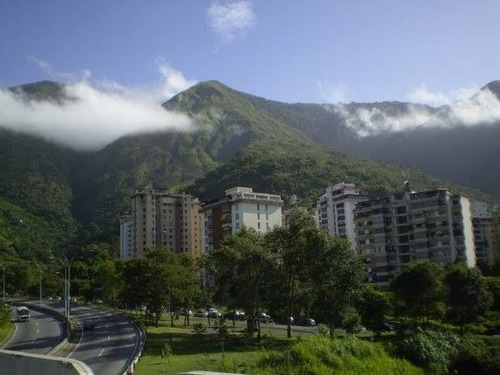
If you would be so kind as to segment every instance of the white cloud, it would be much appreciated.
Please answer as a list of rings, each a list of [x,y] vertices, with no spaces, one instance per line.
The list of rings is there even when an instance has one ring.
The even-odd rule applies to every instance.
[[[418,88],[414,90],[408,95],[408,99],[413,102],[437,106],[445,105],[450,104],[458,100],[464,100],[469,99],[473,95],[479,91],[479,87],[474,85],[474,86],[467,88],[461,88],[445,93],[437,92],[433,92],[429,90],[426,84],[422,83]]]
[[[0,90],[0,124],[11,129],[39,135],[47,139],[81,150],[98,149],[126,134],[173,129],[185,131],[192,130],[191,120],[186,116],[169,112],[159,105],[160,103],[187,88],[196,82],[185,79],[183,75],[166,64],[160,64],[158,68],[163,78],[160,85],[151,89],[128,87],[115,82],[107,81],[93,85],[88,82],[89,75],[82,81],[65,84],[64,91],[68,98],[62,104],[44,101],[28,101],[17,93],[6,90]],[[62,77],[59,73],[51,72],[56,76]],[[69,78],[72,74],[64,75]]]
[[[28,56],[28,60],[29,60],[39,67],[50,79],[63,82],[76,82],[87,81],[91,75],[90,71],[85,69],[78,73],[63,72],[59,72],[54,69],[51,64],[32,56]]]
[[[216,1],[210,5],[207,13],[209,21],[210,27],[221,40],[224,43],[228,43],[238,38],[245,36],[256,24],[256,17],[253,8],[253,3],[249,1],[238,1],[225,4]]]
[[[394,132],[411,130],[420,127],[435,127],[448,128],[460,125],[470,127],[479,125],[490,124],[500,121],[500,102],[496,95],[488,90],[482,90],[471,96],[472,91],[468,89],[454,91],[454,97],[458,100],[451,100],[452,96],[438,95],[428,95],[424,90],[419,94],[421,98],[431,99],[435,102],[444,103],[445,97],[450,104],[437,108],[416,104],[409,104],[396,110],[387,108],[383,106],[369,105],[360,106],[352,105],[336,105],[330,108],[343,117],[347,126],[354,130],[361,136],[374,135],[386,132]],[[458,99],[462,97],[467,99]]]
[[[177,94],[185,90],[198,83],[196,80],[187,80],[182,73],[172,68],[170,64],[162,59],[157,59],[157,69],[161,76],[161,80],[160,83],[151,87],[128,87],[113,81],[103,80],[96,83],[96,86],[105,91],[112,92],[133,100],[139,100],[158,103],[161,103],[171,98]]]
[[[326,86],[320,81],[318,81],[317,84],[322,96],[326,102],[331,104],[342,103],[346,103],[348,100],[348,96],[350,95],[350,91],[347,86],[343,83],[339,83],[333,86]]]

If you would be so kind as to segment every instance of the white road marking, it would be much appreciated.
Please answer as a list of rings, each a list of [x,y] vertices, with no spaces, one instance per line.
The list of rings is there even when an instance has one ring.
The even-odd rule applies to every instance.
[[[3,348],[7,346],[8,346],[8,344],[12,341],[16,334],[17,330],[17,324],[18,323],[14,324],[14,332],[11,337],[2,347]]]
[[[101,357],[104,351],[104,349],[102,349],[98,356],[100,357],[100,355]]]

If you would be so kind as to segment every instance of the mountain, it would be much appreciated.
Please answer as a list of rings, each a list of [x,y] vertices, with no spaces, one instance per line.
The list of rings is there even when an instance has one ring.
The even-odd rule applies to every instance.
[[[192,132],[162,131],[124,136],[100,150],[89,152],[75,151],[28,134],[0,128],[0,223],[7,223],[0,231],[0,247],[19,254],[27,248],[31,253],[58,246],[77,235],[81,243],[112,241],[117,252],[119,218],[131,208],[129,198],[137,188],[147,185],[165,187],[178,192],[188,192],[203,200],[222,195],[225,189],[235,186],[249,186],[258,191],[280,194],[287,200],[293,195],[298,195],[302,205],[310,206],[326,186],[342,181],[353,182],[367,192],[376,194],[401,188],[403,175],[410,173],[413,189],[447,187],[476,199],[498,204],[500,195],[494,196],[408,168],[413,159],[405,154],[420,155],[421,160],[432,161],[433,153],[441,152],[440,158],[458,157],[454,150],[439,146],[439,142],[447,142],[455,134],[454,142],[476,142],[475,137],[485,140],[486,135],[475,131],[480,128],[462,128],[463,133],[437,128],[374,135],[365,127],[367,135],[360,137],[358,131],[367,124],[350,122],[348,114],[352,117],[361,111],[369,111],[393,118],[417,111],[435,116],[445,109],[406,103],[349,104],[338,107],[315,104],[287,104],[269,100],[236,91],[214,80],[198,84],[163,104],[164,109],[189,115],[198,129]],[[63,86],[52,82],[43,82],[11,89],[26,100],[61,102],[72,99],[65,97]],[[473,163],[488,150],[493,158],[499,147],[494,148],[496,138],[489,138],[491,143],[477,154],[467,151],[473,159],[460,165],[462,174],[473,173],[469,169],[481,170]],[[366,155],[370,153],[387,156],[386,163],[379,163],[354,154]],[[21,241],[24,232],[30,232],[29,239]],[[447,168],[458,169],[454,163]],[[466,155],[458,155],[465,161]]]

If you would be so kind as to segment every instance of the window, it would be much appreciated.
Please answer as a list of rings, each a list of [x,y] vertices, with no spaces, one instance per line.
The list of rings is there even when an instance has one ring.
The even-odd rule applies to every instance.
[[[239,220],[239,213],[236,213],[235,216],[235,220]]]
[[[259,230],[260,228],[261,230],[261,225],[259,221],[257,224]]]
[[[257,204],[257,210],[260,210],[260,204]]]

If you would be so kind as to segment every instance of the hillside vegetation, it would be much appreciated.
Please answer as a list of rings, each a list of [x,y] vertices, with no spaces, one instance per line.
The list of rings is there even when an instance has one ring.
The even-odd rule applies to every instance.
[[[2,221],[12,222],[12,217],[30,218],[30,229],[42,236],[35,244],[21,245],[31,247],[56,247],[78,235],[80,242],[112,242],[116,252],[119,218],[130,209],[130,195],[141,186],[150,185],[191,193],[203,200],[222,195],[225,189],[235,186],[248,186],[258,191],[280,194],[286,199],[294,195],[299,196],[299,204],[309,207],[326,186],[342,181],[354,183],[367,192],[376,194],[401,188],[404,174],[409,172],[408,166],[382,164],[331,148],[331,139],[341,145],[351,144],[358,139],[351,130],[339,124],[340,118],[335,112],[315,104],[284,104],[241,93],[215,81],[209,81],[197,85],[164,103],[165,109],[189,114],[198,127],[196,132],[180,132],[168,131],[125,136],[98,151],[88,152],[74,151],[30,135],[0,128],[0,199],[11,208],[0,212]],[[417,170],[411,170],[411,184],[414,189],[445,187],[461,192],[472,198],[498,203],[498,198],[433,177]],[[14,92],[23,92],[28,100],[47,100],[63,103],[66,99],[61,85],[49,81],[14,88]],[[6,232],[2,241],[3,248],[16,249],[20,247],[17,237]],[[451,168],[464,171],[453,164]],[[432,157],[426,154],[422,158]]]

